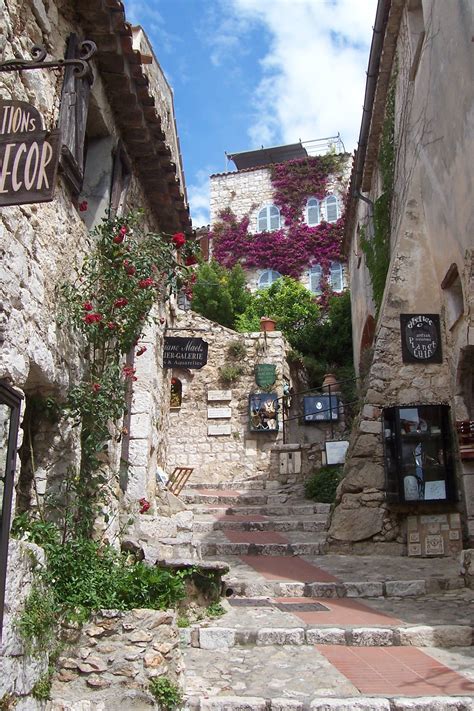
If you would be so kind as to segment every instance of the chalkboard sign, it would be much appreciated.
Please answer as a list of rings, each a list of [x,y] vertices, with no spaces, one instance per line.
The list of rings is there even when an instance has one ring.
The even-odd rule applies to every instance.
[[[165,337],[164,341],[163,364],[163,368],[177,368],[200,369],[207,363],[208,349],[208,343],[202,339],[197,338]]]
[[[272,364],[259,364],[255,366],[255,379],[257,384],[262,388],[270,387],[275,383],[276,377],[276,366]]]
[[[442,359],[440,325],[440,317],[436,314],[401,314],[400,316],[402,347],[402,358],[404,363],[441,363]]]
[[[36,108],[26,102],[16,101],[0,101],[0,206],[6,206],[51,201],[53,200],[56,181],[56,175],[59,157],[59,131],[47,132],[43,130],[43,124],[41,115]]]
[[[338,400],[337,396],[318,396],[306,396],[303,398],[304,422],[331,421],[331,420],[336,421],[339,419],[339,413]]]

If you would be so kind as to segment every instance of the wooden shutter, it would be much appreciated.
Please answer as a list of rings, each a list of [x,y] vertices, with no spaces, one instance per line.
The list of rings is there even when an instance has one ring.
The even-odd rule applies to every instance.
[[[84,166],[84,144],[91,83],[90,77],[77,78],[74,73],[74,66],[66,66],[64,75],[59,118],[59,128],[61,132],[62,147],[61,151],[60,166],[70,188],[75,196],[79,194],[82,186]],[[76,34],[71,34],[68,39],[66,53],[66,58],[70,59],[78,56],[78,39]]]

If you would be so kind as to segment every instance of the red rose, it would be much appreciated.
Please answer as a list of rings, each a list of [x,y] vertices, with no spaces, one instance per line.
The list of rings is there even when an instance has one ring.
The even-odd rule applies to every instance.
[[[136,369],[131,366],[125,366],[121,369],[125,377],[135,381],[138,379],[135,375],[135,370]]]
[[[113,239],[113,242],[117,244],[119,244],[123,242],[125,237],[125,234],[118,233]]]
[[[147,348],[146,346],[142,346],[137,350],[136,355],[137,356],[141,356],[145,351],[146,353]]]
[[[140,280],[138,283],[139,288],[143,289],[151,286],[155,283],[152,277],[148,277],[148,278]]]
[[[128,303],[128,299],[121,297],[114,302],[114,306],[117,308],[121,308],[127,305]]]
[[[101,321],[102,319],[102,315],[97,313],[89,313],[83,317],[83,321],[88,324],[97,323]]]
[[[192,266],[198,263],[196,257],[191,255],[186,258],[185,263],[186,266]]]
[[[111,321],[107,323],[107,327],[111,330],[115,329],[117,326],[117,324]]]
[[[131,276],[135,274],[136,272],[136,267],[132,265],[128,265],[126,269],[126,273]]]
[[[88,202],[85,200],[84,200],[80,203],[79,204],[79,211],[82,212],[87,211],[88,207]]]
[[[186,239],[184,233],[178,232],[180,233],[175,233],[172,238],[173,242],[178,249],[184,245],[186,241]]]
[[[139,501],[140,507],[139,512],[142,514],[149,510],[151,506],[150,502],[146,499],[142,497]]]
[[[100,383],[96,383],[98,382],[92,384],[92,390],[97,393],[98,392],[100,391],[101,387]]]
[[[83,303],[82,306],[85,311],[91,311],[93,310],[93,306],[91,302],[89,301],[87,301]]]

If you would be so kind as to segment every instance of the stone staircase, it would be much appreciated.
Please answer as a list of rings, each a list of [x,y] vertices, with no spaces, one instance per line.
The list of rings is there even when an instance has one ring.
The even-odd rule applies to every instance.
[[[325,531],[330,506],[304,501],[300,491],[286,487],[268,489],[262,484],[253,481],[249,487],[236,485],[213,489],[189,488],[183,497],[195,515],[194,532],[205,560],[226,562],[230,569],[224,580],[223,616],[211,621],[199,622],[181,630],[186,666],[186,708],[221,711],[282,711],[289,709],[324,711],[334,710],[433,711],[474,709],[474,591],[466,587],[455,560],[446,558],[433,560],[382,556],[360,557],[325,554]]]

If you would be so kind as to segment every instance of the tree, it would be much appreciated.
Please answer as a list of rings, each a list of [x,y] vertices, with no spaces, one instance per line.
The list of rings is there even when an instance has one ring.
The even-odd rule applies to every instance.
[[[235,328],[237,316],[244,312],[251,298],[250,294],[246,287],[245,276],[241,266],[236,264],[230,271],[220,265],[212,259],[211,263],[203,263],[196,272],[196,280],[193,287],[192,309],[207,318],[229,328]]]

